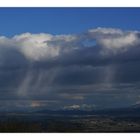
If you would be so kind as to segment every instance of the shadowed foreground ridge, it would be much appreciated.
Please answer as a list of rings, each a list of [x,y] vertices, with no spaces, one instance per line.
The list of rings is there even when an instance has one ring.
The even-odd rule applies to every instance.
[[[36,112],[28,113],[2,113],[0,116],[0,132],[47,132],[51,133],[56,132],[68,132],[66,133],[75,132],[140,132],[140,109],[138,108],[127,108],[123,109],[110,110],[90,111],[72,110],[66,111],[62,110],[56,111],[44,110]]]

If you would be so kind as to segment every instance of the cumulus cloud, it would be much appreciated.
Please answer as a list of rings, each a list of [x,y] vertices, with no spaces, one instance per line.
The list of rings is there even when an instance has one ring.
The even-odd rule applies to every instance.
[[[107,55],[109,55],[117,50],[121,53],[125,50],[126,51],[140,44],[138,32],[134,31],[123,31],[119,29],[105,28],[98,28],[96,29],[91,29],[84,33],[76,35],[54,35],[42,33],[38,34],[25,33],[20,35],[16,35],[12,38],[8,38],[3,36],[0,37],[0,41],[1,59],[5,59],[9,57],[12,58],[15,54],[15,57],[20,58],[21,56],[28,61],[46,61],[57,57],[61,59],[62,59],[63,56],[72,61],[74,59],[70,58],[65,57],[68,55],[68,57],[76,55],[80,55],[81,52],[81,56],[77,56],[80,58],[76,58],[80,61],[85,61],[91,56],[94,62],[95,60],[104,57],[99,52],[108,51],[108,53],[111,53]],[[95,40],[96,44],[93,43],[93,46],[87,47],[88,43],[92,43],[93,40]],[[87,57],[82,60],[81,59],[83,58],[80,57]],[[6,55],[9,54],[8,56]],[[11,57],[9,56],[12,55]]]
[[[61,100],[63,105],[67,102],[73,102],[74,104],[78,102],[86,102],[91,95],[88,94],[104,94],[112,92],[116,94],[121,87],[121,85],[128,84],[134,84],[139,85],[140,80],[139,76],[140,66],[139,62],[140,60],[140,31],[124,31],[120,29],[108,28],[97,28],[95,29],[91,29],[85,32],[80,34],[68,35],[55,35],[44,33],[37,34],[25,33],[18,35],[16,35],[10,38],[5,36],[0,36],[0,95],[1,93],[0,99],[38,99]],[[130,89],[138,91],[139,86],[135,87],[130,87],[129,92]],[[38,102],[33,104],[33,106],[39,106]],[[128,92],[128,90],[122,90],[124,93]],[[127,89],[124,86],[123,89]]]

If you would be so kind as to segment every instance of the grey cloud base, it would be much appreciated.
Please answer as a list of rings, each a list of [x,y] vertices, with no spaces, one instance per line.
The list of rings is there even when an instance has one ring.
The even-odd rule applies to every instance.
[[[112,107],[117,107],[131,105],[139,101],[140,79],[139,70],[140,72],[140,31],[123,31],[119,29],[105,28],[98,28],[96,29],[91,29],[84,33],[76,35],[54,35],[42,33],[40,34],[34,34],[26,33],[9,38],[2,36],[0,38],[0,100],[5,101],[5,104],[7,104],[6,100],[13,101],[13,100],[17,102],[14,106],[15,108],[21,106],[23,107],[23,102],[19,103],[22,100],[31,101],[31,103],[27,102],[27,105],[33,107],[37,106],[43,107],[45,106],[49,108],[70,108],[75,107],[79,108],[85,106],[93,108]],[[47,104],[40,102],[43,100],[49,101]],[[35,99],[36,103],[31,104]]]

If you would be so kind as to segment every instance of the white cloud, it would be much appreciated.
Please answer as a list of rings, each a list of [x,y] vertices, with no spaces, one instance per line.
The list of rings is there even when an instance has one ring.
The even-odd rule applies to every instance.
[[[33,60],[34,61],[49,57],[54,56],[58,54],[58,50],[56,48],[50,47],[48,46],[47,41],[50,41],[51,40],[53,36],[49,34],[43,34],[45,33],[37,34],[24,33],[24,34],[14,36],[12,39],[13,41],[14,39],[15,45],[29,60]]]
[[[88,37],[96,40],[97,44],[98,44],[102,47],[100,51],[102,55],[107,55],[111,53],[111,54],[114,53],[114,54],[127,51],[130,47],[133,47],[139,44],[140,44],[139,38],[137,34],[140,32],[136,31],[123,31],[119,29],[107,28],[98,28],[96,29],[92,29],[88,31]]]
[[[117,48],[115,49],[122,47],[127,47],[132,45],[136,45],[134,44],[139,43],[138,41],[138,37],[133,33],[129,33],[129,34],[122,36],[114,38],[109,37],[111,38],[105,38],[104,40],[104,38],[100,40],[101,45],[102,45],[108,48],[114,48],[112,49]]]
[[[14,37],[10,38],[9,38],[2,36],[0,38],[0,49],[7,51],[9,49],[15,49],[24,55],[27,59],[32,61],[36,61],[53,57],[58,56],[59,54],[60,49],[65,45],[66,46],[75,39],[75,37],[71,35],[58,35],[54,36],[49,34],[42,33],[38,34],[24,33],[20,35],[15,35]]]
[[[119,36],[123,34],[123,31],[121,29],[109,28],[103,28],[99,27],[95,29],[92,29],[88,30],[88,33],[91,37],[96,38],[102,38],[106,36],[111,36],[109,35],[117,36],[118,35]]]
[[[93,104],[72,104],[74,105],[64,106],[64,109],[69,110],[84,110],[89,111],[95,109],[96,106]]]
[[[75,105],[65,106],[64,109],[72,110],[79,109],[80,109],[80,105],[74,104]]]

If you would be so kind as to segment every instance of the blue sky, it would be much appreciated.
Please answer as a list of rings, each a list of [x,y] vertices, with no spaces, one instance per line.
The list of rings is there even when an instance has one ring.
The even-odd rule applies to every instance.
[[[1,35],[10,36],[26,32],[36,33],[45,32],[53,34],[67,34],[80,33],[86,31],[87,29],[99,27],[107,27],[120,28],[126,30],[139,30],[140,28],[140,9],[138,8],[1,8],[0,11],[0,33]]]

